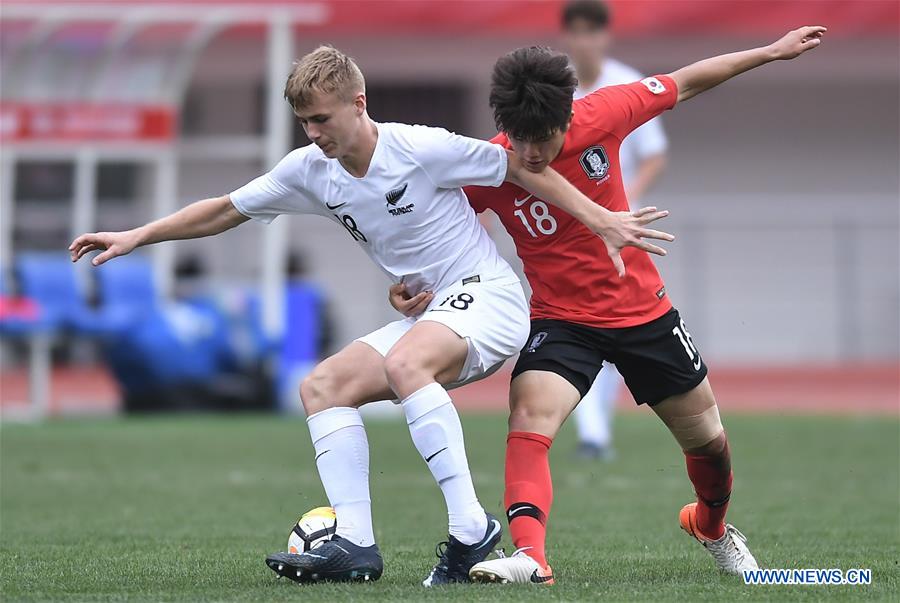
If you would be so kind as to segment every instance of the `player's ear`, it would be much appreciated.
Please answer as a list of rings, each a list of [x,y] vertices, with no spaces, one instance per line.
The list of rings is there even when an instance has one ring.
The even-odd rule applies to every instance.
[[[361,93],[356,96],[354,100],[354,104],[356,108],[356,112],[358,116],[362,115],[366,112],[367,101],[366,97],[364,93]]]

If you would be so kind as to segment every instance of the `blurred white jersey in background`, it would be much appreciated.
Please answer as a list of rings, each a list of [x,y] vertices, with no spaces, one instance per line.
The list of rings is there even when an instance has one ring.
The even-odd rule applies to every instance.
[[[620,164],[623,182],[627,188],[634,178],[641,161],[649,157],[666,152],[668,143],[661,121],[661,117],[657,117],[649,121],[629,134],[621,146],[620,151]],[[588,95],[602,87],[631,83],[643,79],[644,75],[632,68],[614,59],[608,58],[604,60],[600,76],[596,81],[587,83],[579,83],[574,95],[576,100]]]

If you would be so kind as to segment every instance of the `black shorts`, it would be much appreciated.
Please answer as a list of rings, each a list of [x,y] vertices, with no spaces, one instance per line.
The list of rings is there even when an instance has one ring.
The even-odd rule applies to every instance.
[[[671,396],[686,393],[701,383],[707,374],[707,368],[678,312],[674,308],[661,317],[646,324],[624,328],[599,328],[553,319],[539,319],[531,321],[531,333],[512,373],[513,378],[528,370],[549,371],[560,375],[578,389],[582,397],[587,393],[605,361],[615,364],[638,404],[654,405]]]

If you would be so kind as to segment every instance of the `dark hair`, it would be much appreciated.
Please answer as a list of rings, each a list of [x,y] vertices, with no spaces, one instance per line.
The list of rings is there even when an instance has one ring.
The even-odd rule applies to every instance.
[[[547,139],[557,130],[564,131],[568,124],[571,113],[573,95],[577,85],[577,80],[566,56],[545,47],[528,47],[518,49],[501,57],[494,65],[491,82],[490,105],[493,110],[495,123],[499,130],[519,140],[538,141]]]
[[[609,25],[610,19],[610,13],[609,8],[606,3],[601,0],[572,0],[564,6],[562,13],[562,26],[565,30],[571,28],[575,21],[580,19],[586,21],[593,29],[604,29]]]

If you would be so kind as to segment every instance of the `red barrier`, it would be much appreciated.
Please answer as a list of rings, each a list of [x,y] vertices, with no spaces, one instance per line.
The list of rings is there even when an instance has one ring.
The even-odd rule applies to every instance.
[[[176,134],[176,112],[173,107],[166,106],[119,103],[39,103],[5,102],[0,105],[0,142],[45,141],[49,140],[70,141],[147,141],[158,142],[171,140]]]

